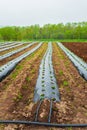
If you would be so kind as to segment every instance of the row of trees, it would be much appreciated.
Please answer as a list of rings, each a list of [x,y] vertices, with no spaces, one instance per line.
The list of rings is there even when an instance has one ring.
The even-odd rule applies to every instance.
[[[87,22],[83,22],[79,23],[69,23],[65,24],[61,23],[57,24],[47,24],[42,27],[38,26],[40,25],[35,25],[23,27],[12,26],[2,27],[0,29],[0,40],[4,40],[6,41],[13,40],[17,41],[15,40],[27,40],[31,39],[29,40],[34,39],[87,39]]]

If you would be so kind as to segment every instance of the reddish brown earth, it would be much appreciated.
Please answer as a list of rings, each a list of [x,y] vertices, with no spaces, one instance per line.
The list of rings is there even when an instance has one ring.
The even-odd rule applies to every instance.
[[[5,64],[10,61],[14,59],[28,51],[32,49],[38,45],[38,43],[36,44],[31,46],[27,48],[22,51],[11,56],[2,60],[0,60],[0,66]]]
[[[82,43],[84,42],[80,43],[76,42],[72,42],[68,43],[70,42],[66,42],[62,44],[65,46],[73,52],[80,57],[85,61],[87,62],[87,43]]]
[[[21,45],[17,47],[11,48],[11,49],[0,52],[0,56],[10,52],[16,50],[20,48],[28,45],[30,43],[26,43],[26,44]]]
[[[42,58],[44,54],[46,51],[47,46],[45,43],[41,48],[32,55],[22,61],[14,71],[4,80],[0,83],[0,119],[9,119],[14,120],[12,119],[19,120],[29,120],[33,121],[35,118],[36,109],[39,103],[34,103],[33,100],[35,86],[38,75],[39,66]],[[53,63],[55,74],[59,88],[61,100],[60,102],[53,102],[52,115],[51,119],[51,123],[60,123],[58,124],[66,123],[64,124],[73,123],[86,123],[87,125],[87,82],[81,77],[76,69],[71,62],[60,48],[54,43],[53,44]],[[40,126],[13,125],[2,125],[0,126],[1,130],[86,130],[87,128],[56,128]],[[50,102],[50,101],[46,99],[44,100],[43,100],[40,108],[38,117],[38,121],[45,122],[47,122],[48,118]]]

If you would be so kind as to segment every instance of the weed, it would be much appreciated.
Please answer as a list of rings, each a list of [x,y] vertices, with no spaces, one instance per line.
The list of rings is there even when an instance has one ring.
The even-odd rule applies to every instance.
[[[35,72],[35,70],[33,68],[31,72],[32,72],[33,75]]]
[[[26,81],[29,82],[30,81],[30,77],[26,77]]]
[[[64,75],[63,74],[63,71],[61,69],[59,72],[60,76]]]
[[[12,75],[13,80],[14,79],[14,77],[15,79],[18,74],[18,72],[16,70]]]
[[[68,86],[68,81],[63,81],[63,85],[66,86]]]
[[[22,88],[27,89],[28,87],[29,86],[23,85]]]
[[[19,92],[17,96],[18,97],[16,97],[12,100],[17,101],[18,101],[22,99],[23,97],[21,93]]]
[[[69,128],[68,129],[68,130],[72,130],[72,127],[71,127]]]

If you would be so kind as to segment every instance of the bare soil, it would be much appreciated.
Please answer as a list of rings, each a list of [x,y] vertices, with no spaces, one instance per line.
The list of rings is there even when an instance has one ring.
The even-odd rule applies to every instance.
[[[14,59],[28,51],[32,49],[37,46],[38,42],[37,44],[31,46],[27,48],[22,51],[15,54],[9,57],[2,60],[0,60],[0,66],[1,66]]]
[[[73,52],[80,57],[86,62],[87,62],[87,43],[81,42],[83,43],[73,42],[68,43],[70,42],[66,42],[62,44],[65,46]]]
[[[34,103],[33,100],[34,92],[36,81],[38,76],[39,66],[42,58],[46,50],[48,44],[44,44],[41,48],[32,55],[25,59],[21,62],[19,67],[23,66],[23,69],[20,69],[16,68],[5,80],[0,83],[0,119],[9,119],[14,120],[12,119],[19,120],[25,120],[34,121],[36,112],[36,109],[39,103],[40,102]],[[55,74],[59,88],[59,89],[61,100],[60,102],[53,102],[52,115],[51,119],[51,123],[67,124],[70,123],[79,123],[77,124],[86,123],[87,125],[87,82],[81,77],[76,69],[71,62],[64,53],[57,45],[58,44],[53,43],[53,63]],[[36,126],[32,125],[28,126],[24,125],[1,125],[1,130],[52,130],[86,130],[87,128],[56,128],[41,126]],[[43,122],[47,122],[48,120],[50,101],[46,99],[45,98],[42,102],[39,112],[38,119],[38,121]],[[13,74],[18,71],[18,74],[14,78]]]

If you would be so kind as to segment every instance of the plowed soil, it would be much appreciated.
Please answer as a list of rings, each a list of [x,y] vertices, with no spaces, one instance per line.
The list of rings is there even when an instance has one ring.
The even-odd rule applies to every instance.
[[[47,48],[47,44],[44,44],[40,49],[30,56],[22,61],[8,77],[0,83],[0,119],[9,119],[14,120],[12,119],[19,120],[25,120],[34,121],[36,112],[36,109],[39,103],[34,103],[33,101],[34,91],[38,75],[39,70],[39,66],[42,58],[45,53]],[[61,100],[60,102],[53,102],[52,112],[51,123],[67,124],[70,123],[79,123],[77,124],[86,123],[87,125],[87,82],[81,77],[76,69],[71,62],[64,53],[57,45],[57,44],[53,43],[53,56],[52,61],[53,59],[53,65],[57,82],[59,87],[60,94]],[[33,126],[19,125],[2,125],[0,126],[1,130],[86,130],[87,128],[56,128],[37,126],[31,125]],[[48,99],[44,99],[42,102],[38,115],[38,121],[43,122],[47,122],[48,118],[50,102]]]
[[[70,42],[65,43],[67,42],[63,43],[64,47],[65,46],[73,52],[78,56],[82,58],[86,63],[87,61],[87,43],[83,43],[73,42],[68,43]]]

